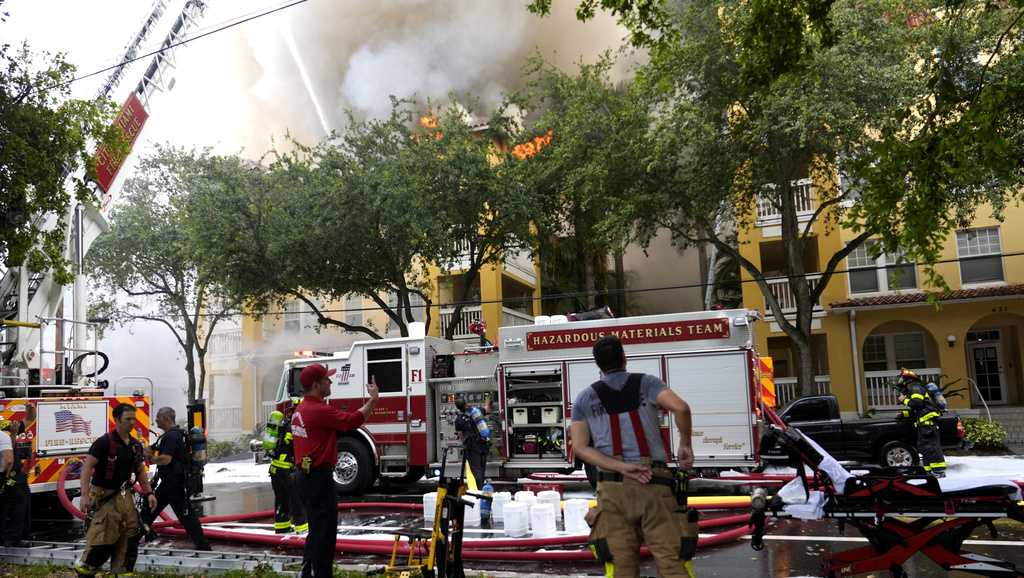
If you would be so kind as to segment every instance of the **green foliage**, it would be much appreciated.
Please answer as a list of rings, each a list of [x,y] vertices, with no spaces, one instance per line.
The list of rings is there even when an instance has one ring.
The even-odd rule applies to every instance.
[[[621,217],[620,204],[638,190],[643,181],[645,133],[649,125],[649,112],[644,99],[627,84],[617,85],[611,80],[611,70],[615,62],[609,54],[594,64],[579,63],[578,73],[568,74],[537,57],[531,59],[526,69],[528,87],[519,97],[520,104],[536,113],[536,121],[514,137],[515,142],[528,142],[538,136],[551,136],[548,144],[541,146],[534,156],[512,161],[511,166],[523,188],[536,194],[539,204],[534,210],[539,236],[542,263],[546,263],[544,280],[546,292],[562,293],[582,290],[591,295],[598,289],[608,254],[622,249],[635,236],[631,221]],[[577,307],[594,306],[593,296],[578,302]]]
[[[1005,442],[1008,435],[1007,431],[1001,424],[983,419],[977,418],[968,418],[963,420],[963,424],[965,429],[965,439],[973,443],[973,447],[977,449],[1005,449]]]
[[[243,446],[235,441],[228,440],[226,441],[209,441],[207,451],[208,459],[212,462],[235,455],[242,451]]]
[[[9,44],[0,44],[0,216],[0,263],[7,267],[19,266],[26,262],[32,271],[52,270],[58,283],[68,283],[74,277],[64,253],[67,218],[72,203],[96,204],[95,198],[86,185],[87,176],[95,173],[95,159],[88,154],[91,145],[98,143],[113,151],[123,151],[126,147],[120,132],[111,123],[115,110],[113,103],[106,99],[89,101],[72,99],[67,83],[75,74],[75,67],[66,61],[63,55],[42,54],[38,59],[47,63],[42,68],[36,64],[37,56],[25,45],[13,47]]]
[[[184,208],[198,191],[222,187],[222,165],[231,162],[205,153],[158,146],[155,151],[141,160],[136,175],[124,184],[118,204],[111,211],[112,227],[94,243],[88,256],[88,266],[100,288],[106,292],[91,308],[91,313],[109,318],[114,325],[137,319],[160,323],[172,331],[185,355],[189,402],[203,396],[206,372],[205,359],[211,334],[222,319],[236,310],[236,303],[226,297],[198,256],[203,247],[202,241],[189,236]]]
[[[429,303],[428,266],[434,264],[445,270],[464,266],[468,287],[482,267],[500,260],[529,241],[532,197],[507,176],[500,152],[492,146],[491,132],[502,129],[502,119],[494,119],[483,132],[471,126],[468,112],[455,104],[428,110],[434,126],[420,126],[412,103],[395,101],[390,117],[378,120],[350,120],[346,131],[310,148],[294,142],[295,152],[272,154],[263,165],[254,164],[243,170],[236,166],[220,187],[195,191],[188,206],[190,237],[204,244],[202,259],[232,296],[245,302],[251,311],[259,313],[287,299],[301,299],[318,315],[319,323],[380,337],[375,328],[350,324],[323,314],[314,300],[333,301],[349,294],[363,295],[375,303],[404,336],[413,317],[409,295],[418,294]],[[396,306],[388,302],[387,295],[397,295]]]

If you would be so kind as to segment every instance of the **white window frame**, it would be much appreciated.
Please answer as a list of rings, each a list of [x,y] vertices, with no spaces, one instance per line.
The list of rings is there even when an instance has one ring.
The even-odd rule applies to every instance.
[[[847,256],[847,292],[852,297],[859,297],[890,294],[899,294],[907,292],[918,292],[918,274],[916,262],[906,262],[898,265],[898,256],[882,253],[873,260],[873,265],[863,266],[851,266],[851,259],[853,252]],[[852,291],[852,273],[857,270],[873,268],[876,275],[877,290],[856,292]],[[890,268],[912,266],[914,275],[914,286],[903,288],[889,288],[888,272]],[[863,249],[870,259],[870,247],[879,241],[872,239],[863,243],[860,247],[856,248],[854,252]]]
[[[899,336],[914,335],[920,336],[923,356],[921,367],[909,368],[912,369],[929,368],[928,349],[925,331],[908,331],[904,332],[890,333],[869,335],[866,339],[875,338],[883,338],[885,345],[885,358],[886,368],[884,371],[895,371],[907,366],[903,364],[896,358],[895,343],[895,338]],[[864,357],[862,345],[861,362],[866,371],[883,371],[874,369],[870,370],[866,369],[867,360]]]
[[[345,324],[362,326],[364,322],[363,300],[363,296],[356,294],[347,294],[344,302],[345,310]],[[355,311],[350,311],[354,300],[356,301],[355,308],[354,306]]]
[[[962,288],[973,288],[999,286],[1006,286],[1006,275],[1005,264],[1002,257],[1002,244],[1000,227],[995,226],[993,227],[981,227],[959,230],[956,233],[956,237],[957,261],[961,285]],[[998,280],[971,282],[964,282],[963,269],[962,265],[965,260],[998,257],[1002,279]],[[998,248],[997,252],[992,252],[964,255],[961,250],[960,241],[960,235],[965,234],[976,233],[980,231],[995,231]]]

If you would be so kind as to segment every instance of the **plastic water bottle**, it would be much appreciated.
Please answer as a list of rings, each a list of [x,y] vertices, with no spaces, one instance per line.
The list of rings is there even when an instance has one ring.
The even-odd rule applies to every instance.
[[[482,412],[479,408],[474,406],[470,410],[470,416],[475,423],[476,427],[481,438],[485,439],[489,439],[490,433],[490,429],[486,421]]]
[[[492,497],[494,489],[490,483],[485,483],[482,488],[482,492],[486,497],[481,502],[480,507],[481,517],[482,521],[489,521],[491,516]]]

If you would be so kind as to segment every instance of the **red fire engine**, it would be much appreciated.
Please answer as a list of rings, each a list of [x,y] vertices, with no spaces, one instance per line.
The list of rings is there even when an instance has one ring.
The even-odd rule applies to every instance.
[[[470,405],[489,406],[492,446],[487,475],[505,477],[543,471],[575,471],[578,467],[568,437],[573,397],[599,377],[591,356],[592,343],[604,334],[616,334],[625,346],[629,370],[657,375],[689,402],[693,412],[693,442],[697,468],[753,467],[759,464],[757,407],[761,396],[752,322],[757,313],[747,310],[725,310],[500,328],[498,348],[485,347],[424,336],[358,341],[348,351],[326,356],[286,360],[277,398],[281,405],[302,394],[298,376],[303,366],[318,362],[336,370],[330,403],[344,410],[356,410],[366,399],[365,385],[372,375],[380,388],[380,401],[365,426],[339,438],[339,457],[334,477],[340,493],[355,493],[368,489],[377,478],[410,482],[439,465],[444,450],[459,446],[454,430],[455,400],[462,396]],[[667,414],[662,419],[662,436],[674,453],[677,440],[674,423]]]

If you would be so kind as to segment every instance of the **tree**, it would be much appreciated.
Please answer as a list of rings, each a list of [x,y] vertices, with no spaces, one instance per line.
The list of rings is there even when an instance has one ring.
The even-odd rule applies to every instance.
[[[93,196],[86,184],[88,175],[94,174],[95,162],[89,152],[90,145],[99,143],[113,151],[122,151],[126,146],[120,132],[111,123],[115,110],[113,104],[107,99],[86,100],[70,99],[70,84],[76,69],[61,55],[42,54],[47,66],[40,68],[34,64],[35,56],[26,44],[15,48],[8,44],[0,44],[0,216],[0,262],[6,267],[28,266],[33,272],[52,270],[58,283],[67,284],[74,278],[65,254],[67,218],[72,202],[95,203]]]
[[[517,165],[524,187],[539,196],[537,223],[542,259],[573,264],[572,272],[576,273],[574,290],[585,293],[585,307],[593,307],[609,254],[622,252],[634,234],[630,223],[622,219],[614,209],[620,198],[631,196],[643,173],[643,136],[649,124],[648,112],[644,103],[628,85],[617,86],[610,80],[610,70],[614,62],[608,54],[594,64],[580,63],[577,74],[566,73],[534,56],[525,70],[530,84],[521,99],[524,106],[536,111],[536,120],[519,140],[539,134],[541,139]],[[571,259],[558,258],[570,250]]]
[[[228,298],[196,256],[196,246],[186,233],[183,209],[194,189],[212,186],[210,166],[220,161],[206,153],[159,146],[153,153],[142,160],[137,175],[125,182],[121,200],[112,211],[112,225],[109,231],[97,239],[88,255],[89,267],[93,270],[97,284],[108,291],[104,306],[97,310],[106,312],[118,324],[133,320],[144,320],[163,324],[173,333],[184,353],[187,378],[187,395],[190,403],[203,397],[206,377],[206,358],[211,337],[218,323],[227,316],[237,313],[237,302]]]
[[[429,113],[425,129],[413,135],[402,161],[406,190],[431,214],[427,222],[431,230],[418,255],[435,263],[445,272],[461,271],[463,291],[454,304],[450,322],[444,329],[445,339],[453,339],[464,307],[469,304],[473,285],[485,267],[499,264],[516,252],[529,249],[532,236],[531,225],[537,214],[537,192],[521,182],[511,151],[505,144],[512,129],[511,122],[500,109],[485,124],[473,125],[471,111],[454,101]]]
[[[809,337],[813,307],[846,256],[874,235],[883,241],[873,249],[933,265],[949,229],[984,203],[1020,194],[1019,113],[1004,127],[998,119],[1019,103],[1010,104],[1012,65],[1004,66],[1001,86],[978,100],[994,103],[986,109],[970,104],[972,80],[983,76],[984,51],[1002,54],[1000,64],[1015,60],[1000,52],[1001,36],[1019,24],[1020,12],[989,7],[981,2],[958,3],[948,15],[929,3],[754,0],[750,2],[684,3],[668,16],[672,24],[643,40],[652,49],[652,61],[640,74],[640,82],[657,103],[645,192],[626,206],[646,227],[667,226],[681,245],[709,242],[737,262],[760,288],[770,309],[798,352],[801,391],[810,393],[814,378]],[[785,274],[797,306],[795,319],[787,321],[762,271],[740,253],[734,235],[722,234],[719,223],[732,223],[734,231],[751,227],[758,203],[779,213],[785,252]],[[827,262],[817,283],[808,283],[805,261],[816,223],[845,226],[856,233]],[[804,194],[794,185],[797,179],[810,175],[818,185],[816,208],[806,223],[796,215]],[[643,2],[603,2],[616,8],[628,26],[643,26],[645,21],[627,16],[649,7]],[[835,173],[837,165],[856,187],[840,187]],[[1017,149],[1009,160],[992,152]],[[985,143],[972,141],[976,133],[986,137]]]
[[[512,181],[503,176],[500,155],[489,137],[469,125],[465,111],[453,104],[426,118],[429,126],[420,126],[409,102],[396,102],[388,119],[360,121],[352,118],[344,133],[310,148],[297,145],[294,153],[276,154],[267,167],[254,166],[249,186],[211,189],[196,196],[190,211],[191,230],[197,239],[207,239],[204,258],[231,294],[246,302],[253,311],[265,311],[269,303],[295,297],[306,303],[322,323],[380,338],[379,328],[349,324],[326,314],[313,299],[332,301],[353,293],[370,299],[405,336],[414,317],[411,297],[416,294],[426,303],[428,325],[430,312],[429,267],[433,263],[443,270],[462,269],[470,284],[484,266],[502,261],[506,254],[528,243],[531,202]],[[464,294],[455,312],[466,304]]]

